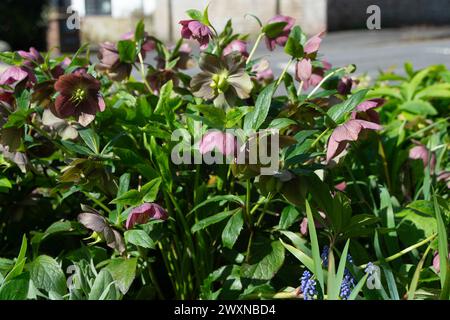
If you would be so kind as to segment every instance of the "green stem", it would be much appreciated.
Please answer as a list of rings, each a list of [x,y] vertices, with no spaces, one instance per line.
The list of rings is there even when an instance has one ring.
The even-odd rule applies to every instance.
[[[282,72],[282,73],[278,79],[276,84],[277,88],[281,83],[283,81],[284,77],[286,74],[290,66],[294,60],[295,59],[291,59],[286,66]]]
[[[146,78],[145,73],[145,68],[143,59],[141,51],[140,53],[139,51],[138,56],[140,64],[140,69],[141,75],[143,79],[143,81],[145,85],[149,91],[149,92],[153,92],[153,91]]]
[[[260,42],[265,34],[264,32],[263,32],[259,34],[256,40],[251,52],[250,53],[248,58],[247,59],[247,66],[253,57]]]
[[[316,140],[311,144],[311,148],[315,146],[330,130],[330,128],[327,128],[326,130],[322,132]]]
[[[385,262],[389,262],[397,259],[413,250],[418,248],[433,240],[437,235],[438,234],[434,234],[429,237],[405,249],[404,249],[397,253],[384,259]],[[360,266],[360,268],[364,268],[368,265],[366,264]],[[381,262],[379,261],[375,261],[374,264],[378,264]]]
[[[340,68],[330,73],[322,79],[322,81],[311,91],[307,97],[307,99],[310,99],[321,87],[326,81],[337,73],[342,71],[346,69],[344,68]]]
[[[84,192],[85,195],[96,204],[106,211],[108,214],[112,211],[100,201],[93,196],[88,193],[89,192]]]

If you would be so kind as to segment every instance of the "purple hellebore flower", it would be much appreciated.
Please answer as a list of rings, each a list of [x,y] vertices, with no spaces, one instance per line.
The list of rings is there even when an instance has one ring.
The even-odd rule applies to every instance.
[[[149,36],[147,32],[145,32],[144,35],[144,40],[141,47],[142,51],[142,53],[144,56],[146,52],[150,52],[154,50],[156,48],[156,44],[154,40]],[[123,40],[136,40],[134,39],[135,33],[132,31],[130,31],[122,35],[121,38]]]
[[[343,77],[343,78],[339,80],[337,88],[338,93],[342,95],[346,95],[350,94],[351,90],[353,86],[353,79],[350,77]]]
[[[198,41],[200,45],[200,49],[204,50],[208,47],[209,41],[213,34],[208,26],[196,20],[182,20],[179,22],[182,26],[181,34],[184,39],[193,39]]]
[[[345,123],[335,128],[329,139],[327,149],[327,154],[326,159],[328,163],[334,158],[344,151],[345,148],[350,141],[357,141],[361,132],[365,130],[380,130],[383,128],[378,124],[367,121],[358,119],[350,119]]]
[[[304,46],[304,51],[307,55],[311,55],[317,53],[320,47],[321,42],[324,35],[324,32],[320,32],[320,33],[314,36],[307,41]]]
[[[352,114],[352,118],[355,119],[367,120],[368,121],[379,124],[380,122],[380,118],[378,112],[372,109],[374,109],[380,107],[385,103],[385,100],[380,98],[377,98],[373,99],[367,100],[361,103],[356,107],[354,112]]]
[[[248,57],[249,55],[249,53],[247,51],[247,44],[245,41],[241,40],[233,40],[225,47],[223,51],[223,55],[225,56],[233,52],[237,52],[241,53],[244,57]]]
[[[411,149],[410,148],[409,155],[409,159],[416,160],[422,160],[424,167],[427,167],[430,162],[430,168],[431,172],[434,172],[435,165],[436,163],[436,159],[434,154],[433,152],[430,156],[430,152],[426,146],[420,143],[413,141],[417,145]]]
[[[201,154],[205,154],[212,151],[216,149],[225,156],[234,155],[237,148],[236,143],[236,137],[232,134],[227,132],[227,133],[215,130],[213,130],[208,132],[203,136],[201,141],[199,145],[199,150]]]
[[[300,232],[302,236],[307,236],[308,234],[308,220],[305,216],[301,221],[300,226]],[[319,221],[315,220],[314,223],[316,228],[322,228],[324,227]],[[319,211],[320,216],[325,220],[326,219],[326,215],[323,212]]]
[[[32,69],[38,64],[40,64],[44,63],[44,59],[40,53],[33,47],[31,47],[28,52],[26,51],[21,50],[17,52],[22,58],[26,60],[23,65]]]
[[[131,64],[121,62],[118,50],[115,44],[108,42],[100,44],[100,48],[98,52],[98,57],[100,62],[97,66],[98,70],[106,73],[112,80],[117,81],[121,81],[128,78],[130,76],[132,68]]]
[[[347,183],[344,181],[334,186],[335,189],[339,191],[343,192],[345,191],[347,187]]]
[[[99,81],[89,74],[83,69],[79,69],[73,73],[61,76],[56,82],[54,86],[55,91],[59,92],[54,105],[52,108],[52,112],[59,118],[67,118],[71,116],[77,117],[80,124],[86,126],[93,121],[97,112],[103,112],[105,109],[105,103],[100,93],[100,89],[101,85]]]
[[[159,220],[168,220],[168,214],[165,209],[164,209],[159,205],[155,203],[145,203],[133,209],[129,215],[126,222],[126,229],[131,229],[137,224],[143,224],[147,223],[150,219]]]
[[[266,36],[266,39],[265,39],[268,50],[273,51],[276,47],[276,45],[282,46],[286,46],[285,45],[288,39],[290,33],[294,25],[295,21],[295,19],[291,17],[287,16],[279,15],[274,16],[276,17],[271,18],[268,22],[268,24],[275,23],[283,22],[287,24],[285,26],[280,33],[272,37]]]

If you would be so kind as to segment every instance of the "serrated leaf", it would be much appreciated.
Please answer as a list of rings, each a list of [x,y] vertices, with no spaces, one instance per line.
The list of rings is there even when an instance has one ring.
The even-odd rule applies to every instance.
[[[146,248],[153,249],[155,248],[155,244],[154,242],[147,233],[143,230],[129,230],[124,233],[124,236],[127,243],[130,243],[135,245],[138,246]]]
[[[66,279],[64,274],[59,264],[56,260],[49,256],[45,255],[41,255],[35,259],[32,263],[30,267],[30,275],[36,288],[45,290],[48,292],[53,291],[63,296],[66,292]]]
[[[228,220],[227,224],[223,230],[222,235],[222,242],[224,246],[230,249],[232,249],[242,229],[244,223],[242,209],[240,209]]]

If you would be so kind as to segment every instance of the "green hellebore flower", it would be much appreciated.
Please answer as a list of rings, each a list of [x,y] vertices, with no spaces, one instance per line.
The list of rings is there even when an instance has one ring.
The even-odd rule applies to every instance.
[[[220,57],[207,53],[202,53],[199,62],[199,67],[203,71],[193,77],[190,84],[194,92],[194,96],[209,100],[214,100],[214,104],[218,107],[231,107],[235,102],[237,98],[242,99],[246,99],[250,97],[251,90],[253,89],[253,84],[250,77],[245,70],[246,63],[241,54],[234,52],[224,57]]]

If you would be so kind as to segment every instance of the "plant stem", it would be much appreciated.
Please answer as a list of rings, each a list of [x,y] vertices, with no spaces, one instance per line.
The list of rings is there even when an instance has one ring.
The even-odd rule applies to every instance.
[[[140,53],[139,51],[138,56],[140,63],[140,69],[141,75],[143,79],[143,81],[145,85],[149,91],[149,92],[153,92],[153,91],[150,86],[146,78],[145,73],[145,68],[143,58],[141,52]]]
[[[100,201],[93,196],[88,193],[89,192],[84,192],[85,196],[86,196],[96,204],[106,211],[108,214],[112,211]]]
[[[420,247],[433,240],[437,235],[438,234],[434,234],[429,237],[395,254],[384,259],[385,262],[389,262],[397,259],[409,252]],[[362,265],[361,264],[360,268],[364,268],[368,265],[366,264]],[[376,264],[380,263],[380,261],[375,261],[374,264]]]
[[[311,144],[311,148],[315,146],[323,137],[324,136],[329,132],[330,128],[327,128],[326,130],[322,132],[316,140]]]
[[[283,81],[284,77],[293,61],[295,60],[293,59],[291,59],[286,66],[282,72],[282,73],[278,79],[276,84],[277,88],[281,83]]]
[[[345,68],[340,68],[330,73],[322,79],[322,81],[311,91],[307,97],[307,99],[310,99],[321,87],[326,81],[337,73],[343,71],[341,70],[345,70]]]
[[[250,53],[248,58],[247,59],[247,66],[253,57],[260,42],[265,34],[264,32],[263,32],[259,34],[256,40],[251,52]]]

